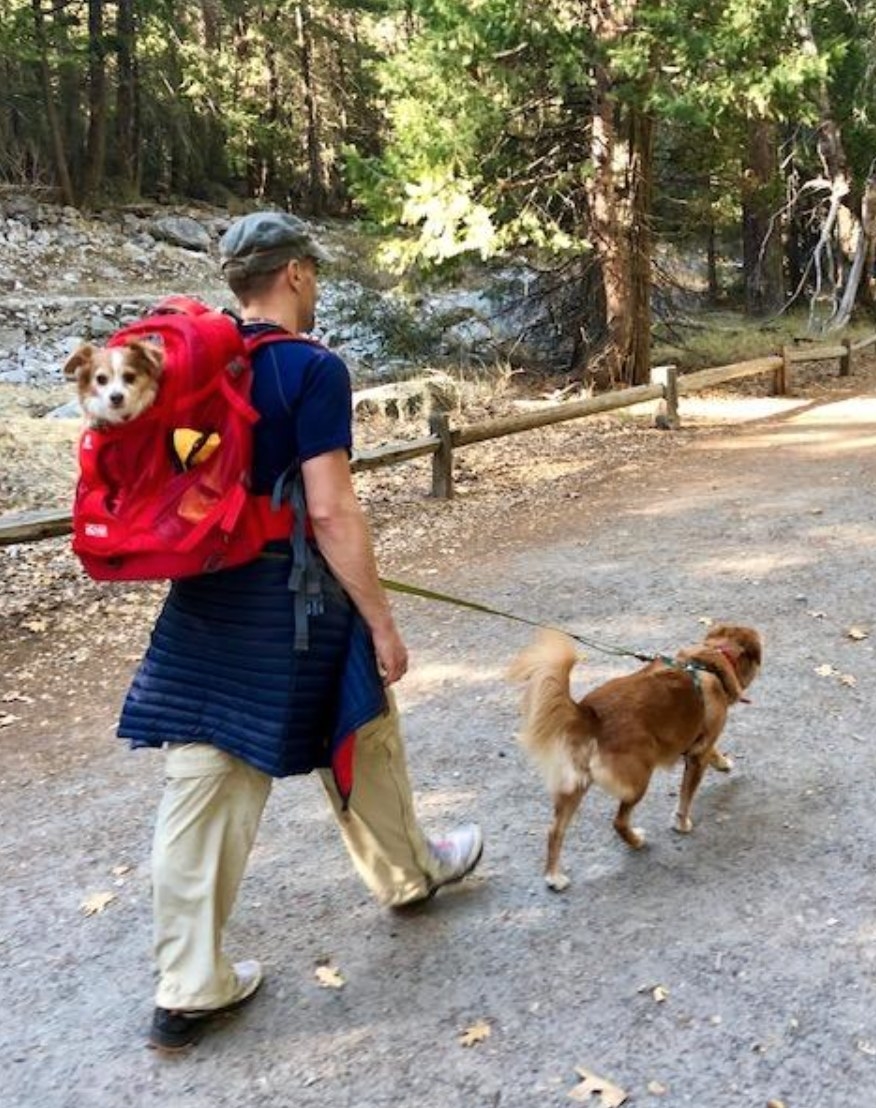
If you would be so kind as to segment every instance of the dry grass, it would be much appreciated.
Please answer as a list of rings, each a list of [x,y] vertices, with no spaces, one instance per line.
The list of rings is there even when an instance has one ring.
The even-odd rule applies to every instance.
[[[748,360],[780,352],[783,345],[835,344],[842,338],[859,339],[874,332],[876,325],[872,320],[861,319],[837,334],[818,338],[807,334],[808,314],[801,311],[790,312],[774,320],[756,324],[739,312],[725,311],[711,311],[697,314],[696,319],[674,323],[671,337],[665,327],[659,327],[652,360],[654,364],[676,364],[681,370],[693,370]]]
[[[0,385],[0,511],[56,507],[69,501],[76,470],[76,445],[80,428],[79,420],[43,419],[43,415],[70,398],[69,388],[35,389],[23,386]]]

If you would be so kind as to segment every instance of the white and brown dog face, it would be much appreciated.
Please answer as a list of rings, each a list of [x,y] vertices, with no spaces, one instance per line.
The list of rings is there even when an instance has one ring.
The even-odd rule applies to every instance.
[[[79,400],[90,426],[117,425],[130,421],[143,413],[155,400],[162,371],[163,351],[154,343],[134,341],[124,345],[108,348],[100,348],[87,344],[78,349],[64,365],[64,376],[76,383]]]

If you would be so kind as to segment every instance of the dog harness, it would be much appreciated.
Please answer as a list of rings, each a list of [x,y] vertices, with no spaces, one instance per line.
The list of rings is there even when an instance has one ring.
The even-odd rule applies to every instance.
[[[737,698],[734,692],[729,689],[722,673],[719,668],[706,662],[692,661],[683,663],[667,655],[655,655],[653,660],[661,662],[670,668],[681,670],[689,675],[699,696],[703,700],[703,691],[700,673],[707,672],[717,677],[730,703],[738,699],[748,703],[747,699],[743,697]],[[718,648],[725,657],[733,664],[733,661],[722,648]]]

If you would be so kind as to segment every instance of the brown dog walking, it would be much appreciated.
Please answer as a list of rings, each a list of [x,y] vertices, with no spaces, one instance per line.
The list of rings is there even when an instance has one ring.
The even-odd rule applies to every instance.
[[[731,764],[716,748],[730,706],[740,700],[759,670],[763,653],[760,636],[750,627],[723,624],[712,627],[702,643],[679,651],[674,657],[657,657],[635,673],[610,680],[577,702],[570,695],[569,677],[578,655],[572,639],[558,631],[545,631],[511,663],[510,679],[525,683],[521,743],[541,771],[554,801],[554,820],[549,833],[545,879],[550,888],[562,892],[570,880],[560,869],[559,859],[566,830],[592,782],[621,801],[613,823],[616,831],[633,849],[643,846],[645,836],[629,822],[633,810],[645,795],[654,769],[671,766],[683,757],[685,765],[674,829],[683,833],[692,831],[691,803],[708,765],[727,771]]]

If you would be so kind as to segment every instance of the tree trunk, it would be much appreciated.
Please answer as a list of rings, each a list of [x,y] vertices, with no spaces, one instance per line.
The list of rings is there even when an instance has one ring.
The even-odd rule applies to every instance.
[[[55,168],[64,202],[71,206],[75,205],[75,197],[69,171],[63,137],[54,98],[41,0],[31,0],[34,23],[35,40],[39,57],[40,71],[47,119],[49,126],[54,154]]]
[[[857,301],[872,307],[872,296],[870,286],[876,236],[876,178],[872,177],[868,180],[862,200],[861,214],[852,262],[847,274],[842,297],[838,307],[828,326],[829,330],[839,329],[848,324]]]
[[[313,42],[310,10],[306,0],[300,0],[296,8],[296,20],[306,120],[306,140],[308,163],[308,191],[310,211],[316,215],[321,214],[325,205],[325,172],[322,159],[319,111],[315,85],[315,78],[313,62]]]
[[[876,307],[876,298],[874,298],[874,268],[876,268],[876,176],[870,176],[867,181],[862,206],[861,222],[865,245],[864,273],[859,287],[858,302],[872,311]]]
[[[139,192],[138,150],[139,146],[139,99],[136,66],[136,26],[134,8],[135,0],[117,0],[116,39],[115,43],[117,75],[115,135],[115,160],[118,175],[126,189],[135,194]]]
[[[81,185],[85,147],[85,113],[82,97],[86,82],[79,56],[71,41],[69,29],[71,22],[68,0],[51,0],[51,35],[45,22],[47,56],[53,56],[51,67],[57,116],[66,152],[66,162],[75,194]],[[44,7],[44,18],[47,13]]]
[[[706,255],[708,300],[711,305],[717,305],[720,297],[720,286],[718,274],[718,246],[713,195],[714,191],[711,177],[707,175],[705,185],[708,197]]]
[[[745,302],[747,314],[754,316],[768,315],[780,310],[784,303],[783,250],[777,214],[780,208],[776,125],[770,120],[756,119],[749,122],[748,128],[746,158],[747,162],[743,175],[742,195],[743,241],[743,267],[745,283]]]
[[[604,373],[612,383],[639,384],[650,379],[651,204],[653,169],[653,120],[636,106],[626,108],[626,158],[618,133],[619,110],[613,90],[612,75],[604,61],[596,60],[593,71],[591,135],[590,152],[593,171],[588,183],[591,237],[602,268],[608,342],[602,358]],[[599,44],[607,48],[631,28],[636,0],[618,6],[610,0],[602,0],[591,10],[591,26]]]
[[[104,181],[106,149],[107,93],[105,60],[106,46],[103,30],[103,0],[89,0],[88,7],[89,44],[88,51],[89,62],[88,79],[89,119],[82,190],[83,206],[91,206]]]
[[[624,381],[633,386],[650,382],[651,328],[651,285],[652,239],[651,218],[653,187],[653,160],[654,128],[653,117],[633,107],[630,111],[630,157],[628,193],[630,200],[629,252],[630,268],[630,298],[629,309],[631,320],[628,351],[626,352]]]
[[[613,385],[623,380],[624,353],[629,347],[630,326],[627,308],[630,297],[629,266],[625,239],[621,231],[614,168],[616,139],[614,102],[609,75],[605,67],[599,64],[595,70],[593,93],[594,106],[591,124],[591,159],[593,170],[588,189],[591,235],[601,265],[606,315],[607,345],[602,362],[609,380]]]
[[[859,247],[865,236],[856,234],[860,222],[851,197],[852,177],[839,126],[833,112],[826,82],[822,79],[816,93],[820,116],[817,134],[818,155],[822,168],[822,188],[829,191],[825,212],[809,266],[814,271],[814,282],[810,300],[809,331],[815,333],[839,329],[848,323],[863,270],[864,257],[859,256],[854,244],[857,237]],[[796,3],[792,10],[802,51],[811,58],[819,59],[819,50],[812,31],[808,8],[801,3]]]
[[[250,30],[250,10],[248,6],[241,6],[234,20],[232,33],[235,64],[233,75],[233,88],[235,96],[243,100],[247,94],[247,73],[252,52]],[[244,131],[243,155],[244,161],[241,169],[245,178],[247,195],[256,196],[260,187],[260,149],[251,128],[247,127]]]
[[[806,276],[805,258],[808,253],[806,246],[808,220],[798,201],[800,168],[793,156],[783,158],[783,184],[787,213],[784,240],[784,264],[791,301],[801,292]],[[783,145],[793,147],[793,135],[786,132]]]
[[[204,47],[211,52],[217,51],[221,48],[222,14],[221,3],[217,0],[201,0],[201,10],[204,34]]]
[[[275,187],[277,175],[275,147],[281,113],[281,85],[279,73],[279,50],[269,49],[265,61],[267,73],[267,107],[262,117],[268,125],[268,141],[261,144],[260,157],[260,175],[258,197],[262,199],[272,193]],[[277,26],[280,13],[278,9],[266,24],[267,28],[266,38],[272,43],[276,41],[278,34]]]

